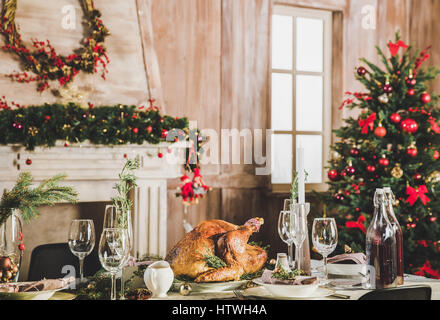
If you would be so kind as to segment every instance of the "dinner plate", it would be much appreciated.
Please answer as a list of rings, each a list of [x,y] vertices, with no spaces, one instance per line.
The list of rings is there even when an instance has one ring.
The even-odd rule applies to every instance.
[[[71,293],[66,292],[62,292],[58,291],[59,292],[55,292],[49,299],[50,300],[74,300],[76,297],[76,295]]]
[[[319,283],[312,284],[306,285],[298,285],[276,284],[269,284],[264,282],[261,277],[252,281],[255,283],[263,287],[274,296],[278,298],[306,298],[315,297],[316,292],[319,288]],[[319,297],[321,297],[320,295],[324,293],[321,289],[318,293]]]
[[[366,274],[366,265],[364,264],[340,264],[334,263],[336,264],[328,264],[327,267],[328,273],[332,275],[351,276],[360,276]],[[324,267],[322,266],[321,265],[318,269],[319,271],[323,271]]]
[[[318,287],[313,293],[306,297],[305,296],[301,297],[285,296],[278,296],[271,293],[266,287],[260,286],[261,287],[247,289],[243,292],[244,296],[252,296],[259,297],[264,299],[281,300],[299,300],[320,299],[328,297],[336,293],[335,291],[327,288]]]
[[[62,288],[55,290],[39,291],[19,292],[15,293],[5,292],[0,292],[0,300],[48,300],[57,292],[65,289],[66,288]]]
[[[197,293],[211,293],[228,291],[232,291],[238,289],[248,282],[248,280],[235,281],[225,282],[199,283],[193,282],[185,282],[176,280],[173,284],[173,291],[179,291],[180,286],[185,283],[191,284],[192,292]]]

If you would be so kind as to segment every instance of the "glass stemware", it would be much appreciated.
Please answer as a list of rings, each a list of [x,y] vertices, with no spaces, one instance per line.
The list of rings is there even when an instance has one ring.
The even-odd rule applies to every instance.
[[[312,236],[312,241],[315,248],[323,257],[324,263],[324,279],[327,280],[328,278],[327,262],[327,258],[336,248],[338,241],[338,234],[336,222],[334,218],[318,218],[313,221]]]
[[[278,223],[278,232],[281,239],[284,242],[288,245],[288,262],[290,267],[294,266],[293,265],[293,238],[292,236],[293,228],[291,216],[291,211],[281,211],[279,216]]]
[[[128,260],[129,254],[128,234],[125,229],[117,228],[105,228],[102,233],[99,245],[99,259],[102,265],[111,275],[111,300],[116,300],[116,276],[118,272],[120,272]]]
[[[292,214],[290,216],[292,228],[292,235],[291,235],[293,242],[295,245],[295,251],[298,252],[298,257],[302,250],[302,246],[307,236],[308,229],[307,228],[307,214],[303,206],[298,205],[294,205],[291,209]],[[302,265],[301,264],[301,259],[298,258],[296,262],[295,260],[296,267],[297,270],[301,270]]]
[[[72,253],[79,258],[80,272],[80,281],[83,282],[84,280],[83,269],[84,261],[85,257],[89,255],[93,249],[95,245],[95,231],[94,224],[92,220],[72,220],[69,231],[68,240],[69,247]]]

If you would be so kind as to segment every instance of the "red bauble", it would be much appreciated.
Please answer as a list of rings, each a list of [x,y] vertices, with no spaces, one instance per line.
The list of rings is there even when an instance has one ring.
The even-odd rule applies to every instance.
[[[345,178],[347,175],[348,174],[344,171],[343,170],[340,174],[341,178]]]
[[[416,79],[412,78],[408,78],[406,82],[408,86],[412,86],[412,87],[416,85],[417,82]]]
[[[413,147],[411,147],[407,149],[407,154],[411,157],[415,158],[418,154],[418,152],[417,148]]]
[[[158,155],[159,158],[163,158],[163,153],[159,152]]]
[[[438,160],[440,158],[440,154],[439,151],[435,151],[433,155],[433,158],[434,160]]]
[[[69,147],[69,143],[67,142],[65,142],[64,147]]]
[[[343,194],[336,194],[335,196],[336,200],[341,201],[345,200],[345,198]]]
[[[385,167],[389,166],[390,162],[387,158],[382,158],[378,160],[379,164],[380,165],[382,166]]]
[[[357,157],[358,156],[360,151],[358,151],[360,150],[356,148],[352,148],[350,151],[350,155],[354,157]]]
[[[26,162],[27,165],[31,165],[32,164],[32,160],[31,159],[27,159]]]
[[[431,100],[431,96],[427,93],[423,93],[421,97],[421,101],[426,104],[428,104]]]
[[[374,173],[376,171],[376,167],[371,165],[370,165],[366,167],[367,171],[371,173]]]
[[[414,96],[415,94],[415,89],[412,88],[408,90],[407,93],[408,96]]]
[[[148,126],[146,129],[148,133],[151,133],[153,129],[152,126]]]
[[[132,129],[133,133],[137,134],[139,131],[139,129],[138,128],[134,128]]]
[[[418,130],[418,125],[416,121],[412,119],[406,119],[401,122],[401,129],[406,132],[412,134],[417,132]]]
[[[352,166],[350,166],[346,168],[345,171],[348,176],[352,176],[355,175],[356,171],[356,169]]]
[[[416,180],[422,180],[422,175],[418,173],[417,173],[413,175],[413,179]]]
[[[332,181],[337,181],[339,178],[339,174],[337,170],[330,170],[328,173],[328,178]]]
[[[401,116],[397,113],[395,113],[391,115],[390,118],[392,122],[396,124],[400,123],[401,119]]]
[[[360,76],[364,76],[367,72],[367,70],[363,67],[359,67],[357,70],[358,75]]]
[[[161,137],[165,139],[167,137],[168,133],[168,131],[164,129],[162,131]]]
[[[384,127],[380,126],[375,129],[374,133],[377,137],[382,138],[386,136],[387,132],[387,131]]]
[[[389,84],[385,84],[383,88],[383,91],[386,93],[391,93],[393,90],[392,86]]]

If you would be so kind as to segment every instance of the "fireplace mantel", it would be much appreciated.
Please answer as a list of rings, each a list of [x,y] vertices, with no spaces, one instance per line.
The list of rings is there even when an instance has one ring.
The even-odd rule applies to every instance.
[[[67,174],[66,184],[75,187],[79,194],[79,202],[95,202],[110,201],[111,197],[115,195],[114,185],[118,180],[118,176],[127,158],[140,157],[140,168],[136,173],[138,186],[134,190],[133,200],[134,204],[133,215],[134,253],[140,257],[146,254],[157,254],[165,257],[167,238],[167,179],[177,178],[181,175],[182,161],[184,146],[179,144],[141,145],[128,145],[111,147],[105,146],[98,146],[86,143],[66,147],[61,143],[51,148],[38,148],[34,151],[27,151],[21,146],[6,146],[0,147],[0,191],[6,188],[11,188],[15,183],[18,175],[22,172],[29,171],[37,182],[61,173]],[[158,157],[159,151],[164,154],[163,158]],[[28,159],[33,163],[26,164]]]

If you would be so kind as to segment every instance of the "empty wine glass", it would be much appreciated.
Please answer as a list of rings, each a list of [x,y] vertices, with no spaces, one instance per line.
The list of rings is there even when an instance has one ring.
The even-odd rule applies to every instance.
[[[307,236],[308,229],[307,228],[307,220],[306,207],[303,205],[293,205],[291,210],[292,214],[290,216],[292,228],[292,235],[291,235],[293,242],[295,245],[295,251],[299,253],[301,252],[303,243]],[[301,265],[301,259],[297,259],[295,268],[300,271],[302,266]]]
[[[128,259],[129,255],[128,235],[126,229],[116,228],[105,228],[102,233],[99,245],[99,259],[104,269],[111,273],[111,300],[116,300],[116,274],[121,271]]]
[[[334,218],[318,218],[313,221],[312,236],[312,241],[315,248],[323,257],[324,263],[324,279],[327,280],[328,278],[327,262],[327,258],[336,248],[338,241],[338,234],[336,222]]]
[[[83,282],[84,281],[83,270],[84,261],[85,257],[89,255],[93,249],[95,245],[95,233],[94,224],[92,220],[72,220],[69,231],[68,240],[69,247],[72,253],[79,258],[80,272],[80,281]]]
[[[278,232],[281,239],[284,242],[288,245],[288,262],[290,267],[292,267],[293,263],[293,240],[292,236],[293,228],[291,216],[291,211],[281,211],[279,216],[278,223]]]

